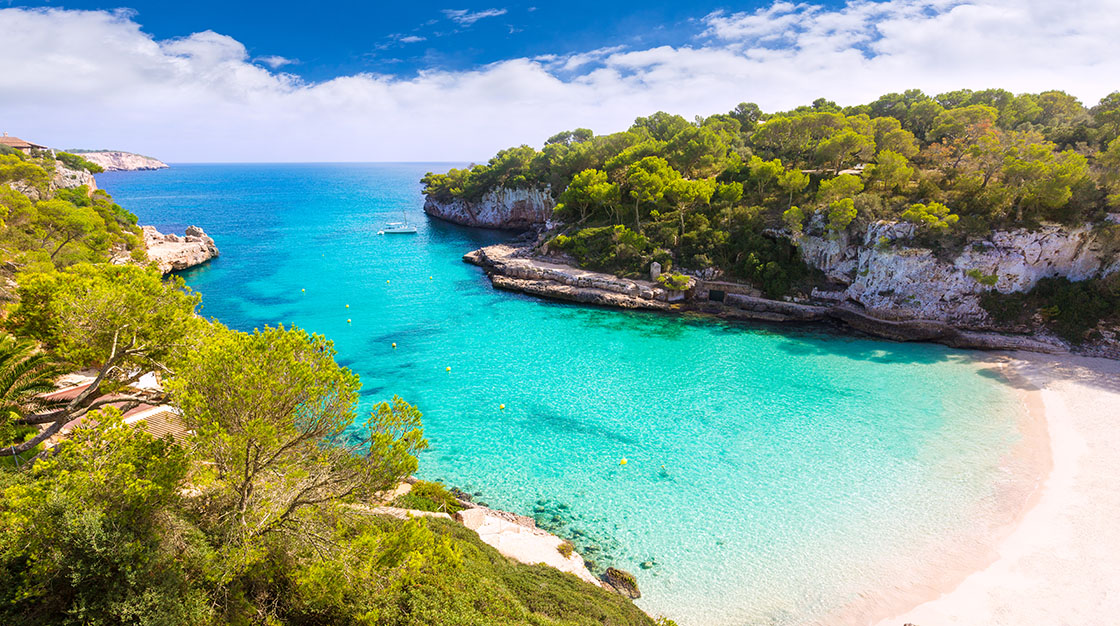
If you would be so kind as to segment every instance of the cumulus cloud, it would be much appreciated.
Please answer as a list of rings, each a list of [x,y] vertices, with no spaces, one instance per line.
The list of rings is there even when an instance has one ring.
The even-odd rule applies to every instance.
[[[265,64],[274,69],[277,69],[284,66],[297,63],[297,60],[290,59],[277,55],[267,55],[258,57],[253,61]]]
[[[508,12],[505,8],[500,9],[492,8],[475,12],[464,9],[446,9],[442,11],[445,16],[463,26],[469,27],[479,20],[490,17],[502,16]]]
[[[756,12],[708,14],[691,45],[635,49],[606,48],[567,55],[512,59],[466,71],[427,70],[414,75],[359,74],[310,83],[250,56],[242,43],[210,30],[161,41],[144,32],[135,15],[123,12],[0,9],[0,31],[6,34],[0,53],[0,117],[7,132],[53,146],[115,145],[174,161],[353,160],[482,160],[500,148],[521,143],[537,144],[560,129],[582,127],[608,132],[625,128],[634,117],[663,109],[687,116],[727,111],[740,101],[754,101],[769,111],[788,108],[825,96],[844,104],[864,103],[883,93],[917,87],[931,93],[960,88],[1002,87],[1016,92],[1062,88],[1090,103],[1120,87],[1119,0],[888,0],[877,2],[854,0],[839,8],[776,2]]]

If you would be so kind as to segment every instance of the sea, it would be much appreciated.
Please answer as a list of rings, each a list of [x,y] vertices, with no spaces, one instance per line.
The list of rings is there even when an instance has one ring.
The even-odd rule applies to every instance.
[[[333,339],[339,363],[361,375],[361,412],[397,395],[421,409],[429,448],[420,454],[419,477],[457,487],[490,506],[532,516],[542,526],[573,542],[597,572],[611,565],[634,573],[643,594],[639,606],[685,625],[810,624],[901,580],[922,556],[995,515],[1006,473],[1004,461],[1019,442],[1020,399],[1014,390],[968,353],[928,344],[888,342],[824,329],[734,323],[552,302],[493,289],[482,270],[461,261],[469,250],[511,239],[516,233],[463,228],[424,215],[421,176],[461,164],[435,163],[368,164],[174,164],[167,170],[101,173],[96,180],[143,223],[180,235],[188,225],[200,225],[217,242],[221,257],[181,275],[202,297],[202,314],[242,331],[277,324],[298,326]],[[415,223],[415,235],[379,235],[386,222]]]

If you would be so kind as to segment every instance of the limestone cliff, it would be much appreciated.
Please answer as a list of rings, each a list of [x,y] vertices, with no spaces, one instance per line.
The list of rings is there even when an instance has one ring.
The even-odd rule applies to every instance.
[[[13,181],[9,183],[10,187],[26,196],[34,202],[52,197],[54,193],[60,189],[71,189],[86,185],[90,193],[98,189],[93,175],[85,169],[71,169],[60,161],[55,161],[52,173],[49,165],[45,166],[51,176],[47,184],[46,192],[24,181]]]
[[[157,263],[160,271],[164,274],[189,268],[206,262],[218,256],[219,252],[213,240],[200,228],[193,226],[187,228],[183,237],[172,234],[162,234],[152,226],[143,226],[143,233],[149,259]]]
[[[85,159],[100,166],[106,171],[122,171],[151,170],[168,168],[169,166],[160,160],[136,154],[120,151],[101,151],[99,152],[84,152],[79,155]]]
[[[959,253],[950,258],[940,258],[931,251],[914,245],[915,228],[912,224],[881,221],[869,225],[864,231],[832,238],[822,235],[803,236],[800,240],[802,254],[808,264],[823,271],[829,279],[843,288],[842,292],[820,293],[814,295],[855,301],[880,318],[937,320],[962,327],[990,328],[990,319],[980,304],[980,294],[992,289],[1005,293],[1029,291],[1042,277],[1064,277],[1074,281],[1110,275],[1120,269],[1117,249],[1120,243],[1116,227],[1106,227],[1045,225],[1036,230],[1019,229],[995,232],[986,237],[970,240]]]
[[[472,201],[456,198],[445,200],[428,195],[423,209],[427,214],[447,221],[466,226],[501,229],[525,229],[544,224],[551,218],[555,203],[547,189],[509,189],[501,187],[489,190],[480,200]]]

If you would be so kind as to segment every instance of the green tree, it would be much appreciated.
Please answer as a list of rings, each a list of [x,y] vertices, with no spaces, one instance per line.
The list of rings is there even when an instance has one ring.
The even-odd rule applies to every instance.
[[[893,192],[903,190],[913,177],[915,169],[909,165],[909,161],[902,155],[889,149],[881,152],[876,156],[874,164],[868,166],[863,173],[870,185],[886,192]]]
[[[650,156],[642,159],[629,168],[627,175],[627,181],[630,196],[635,202],[634,207],[636,228],[640,231],[641,225],[640,221],[639,208],[641,204],[652,204],[660,201],[673,182],[681,177],[680,173],[670,167],[667,161],[663,158]]]
[[[829,206],[827,216],[827,228],[836,233],[840,233],[847,229],[856,216],[857,212],[852,198],[843,198],[832,202]]]
[[[618,186],[610,182],[606,173],[593,169],[587,169],[574,175],[565,190],[560,196],[556,210],[562,214],[578,215],[580,222],[584,222],[591,213],[600,208],[606,208],[613,213],[613,207],[618,201]]]
[[[98,374],[88,388],[60,408],[21,416],[15,423],[26,425],[45,425],[44,431],[20,444],[0,450],[0,456],[18,454],[31,449],[55,434],[67,423],[111,402],[131,406],[153,399],[156,394],[126,390],[128,386],[150,371],[166,372],[173,363],[203,340],[208,324],[193,314],[199,299],[185,288],[181,279],[163,280],[155,270],[133,266],[87,265],[82,264],[60,272],[25,277],[19,289],[20,301],[7,324],[20,335],[38,340],[63,361],[77,367],[95,366]],[[112,398],[102,399],[103,394],[115,392]]]
[[[942,232],[946,231],[959,220],[959,216],[951,213],[949,208],[942,204],[935,202],[927,204],[912,204],[901,216],[903,220],[914,223],[928,230],[936,232]]]
[[[844,174],[830,179],[825,180],[820,183],[817,193],[817,200],[822,203],[828,204],[842,198],[850,198],[863,191],[863,184],[860,177],[850,174]]]
[[[324,510],[368,497],[393,486],[416,469],[415,452],[427,446],[421,431],[419,411],[398,399],[378,406],[367,421],[351,428],[360,385],[356,375],[335,363],[333,344],[324,338],[298,329],[268,328],[248,334],[229,330],[216,332],[182,361],[166,385],[193,434],[191,444],[206,460],[191,477],[206,502],[203,528],[221,539],[226,583],[245,572],[262,557],[262,541],[276,533],[294,540],[312,540]]]
[[[7,624],[202,624],[211,621],[210,603],[204,592],[209,548],[173,510],[180,505],[180,491],[187,468],[185,451],[168,440],[156,440],[142,429],[124,425],[117,410],[111,408],[94,413],[48,456],[0,488],[0,603],[0,620]]]
[[[816,150],[817,157],[823,163],[830,165],[837,175],[845,165],[869,159],[874,154],[875,144],[872,138],[849,129],[845,129],[820,142]]]
[[[797,169],[789,169],[782,172],[779,176],[777,182],[779,187],[788,194],[789,201],[787,207],[787,209],[792,207],[794,195],[803,191],[810,184],[810,179],[808,175]]]

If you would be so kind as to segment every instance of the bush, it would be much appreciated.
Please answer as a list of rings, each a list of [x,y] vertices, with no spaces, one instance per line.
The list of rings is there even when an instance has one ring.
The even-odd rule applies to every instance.
[[[465,508],[458,501],[453,494],[440,483],[425,481],[417,481],[409,492],[394,499],[390,506],[410,509],[434,512],[444,512],[452,515]]]
[[[105,170],[100,166],[91,162],[78,155],[65,152],[56,152],[56,159],[64,164],[71,169],[88,171],[94,174],[101,173]]]
[[[1042,323],[1061,337],[1075,344],[1079,344],[1091,338],[1090,332],[1103,321],[1120,322],[1120,275],[1114,275],[1107,278],[1074,282],[1064,278],[1053,277],[1040,280],[1031,291],[1024,293],[1004,294],[993,291],[981,295],[981,304],[994,320],[1002,324],[1028,324],[1035,315],[1042,317]]]
[[[682,291],[688,288],[690,277],[680,274],[674,273],[662,273],[656,282],[667,289],[674,291]]]

